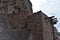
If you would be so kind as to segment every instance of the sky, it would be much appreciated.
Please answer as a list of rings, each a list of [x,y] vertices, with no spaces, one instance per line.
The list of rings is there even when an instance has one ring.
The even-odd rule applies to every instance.
[[[60,24],[60,0],[30,0],[32,3],[33,12],[36,12],[42,10],[42,13],[43,11],[46,15],[50,16],[54,16],[57,17],[58,21],[59,22],[55,25],[59,32],[60,32],[60,26],[59,28]]]

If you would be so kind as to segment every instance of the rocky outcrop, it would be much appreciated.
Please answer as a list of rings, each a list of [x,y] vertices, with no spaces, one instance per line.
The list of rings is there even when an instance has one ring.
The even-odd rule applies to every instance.
[[[32,9],[31,4],[29,0],[0,0],[0,40],[28,40],[29,35],[30,33],[23,30],[20,28],[24,27],[25,23],[25,21],[26,17],[32,14]]]

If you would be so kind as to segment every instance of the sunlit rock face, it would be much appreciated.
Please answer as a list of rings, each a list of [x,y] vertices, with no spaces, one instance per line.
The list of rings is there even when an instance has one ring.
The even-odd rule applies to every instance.
[[[29,0],[0,0],[0,40],[28,40],[29,35],[30,33],[22,30],[21,28],[24,27],[25,23],[25,21],[26,17],[32,14],[32,7],[30,6],[32,6]]]

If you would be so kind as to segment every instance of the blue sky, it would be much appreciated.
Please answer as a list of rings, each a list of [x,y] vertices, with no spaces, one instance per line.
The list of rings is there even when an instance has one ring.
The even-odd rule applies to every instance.
[[[60,32],[60,26],[59,28],[60,24],[60,0],[30,0],[32,3],[33,8],[32,6],[33,10],[33,12],[38,12],[36,11],[42,10],[46,15],[51,16],[53,15],[57,17],[59,22],[55,25],[59,32]]]

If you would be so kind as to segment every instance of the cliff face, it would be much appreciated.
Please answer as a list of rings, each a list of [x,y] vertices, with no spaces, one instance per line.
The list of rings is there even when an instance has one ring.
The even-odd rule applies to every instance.
[[[55,36],[54,33],[55,35],[54,31],[53,33],[54,29],[53,27],[55,26],[51,26],[53,25],[49,22],[51,22],[50,19],[45,19],[49,17],[42,12],[40,10],[39,12],[32,14],[34,15],[28,16],[27,20],[26,24],[27,22],[26,26],[27,25],[26,29],[29,31],[30,30],[32,34],[32,40],[55,40]]]
[[[20,27],[20,28],[24,26],[25,18],[30,15],[32,14],[32,5],[29,0],[1,0],[0,3],[0,12],[2,12],[6,17],[9,23],[9,25],[13,26],[14,27]]]
[[[29,35],[29,33],[19,29],[23,28],[21,27],[24,27],[25,23],[25,21],[26,17],[32,14],[32,7],[30,6],[32,6],[29,0],[0,0],[0,40],[23,40],[27,40],[27,38]],[[25,39],[23,39],[23,38],[24,38]]]
[[[0,40],[54,40],[54,38],[53,33],[54,35],[53,30],[52,24],[49,23],[51,22],[47,19],[44,18],[49,17],[40,11],[34,14],[32,14],[32,6],[29,0],[0,0]],[[47,24],[48,24],[48,25],[47,26]]]
[[[26,17],[32,14],[32,9],[30,5],[31,5],[28,0],[13,0],[15,1],[10,0],[7,7],[7,16],[9,20],[10,25],[12,25],[14,27],[19,27],[20,28],[24,26],[25,20]]]

